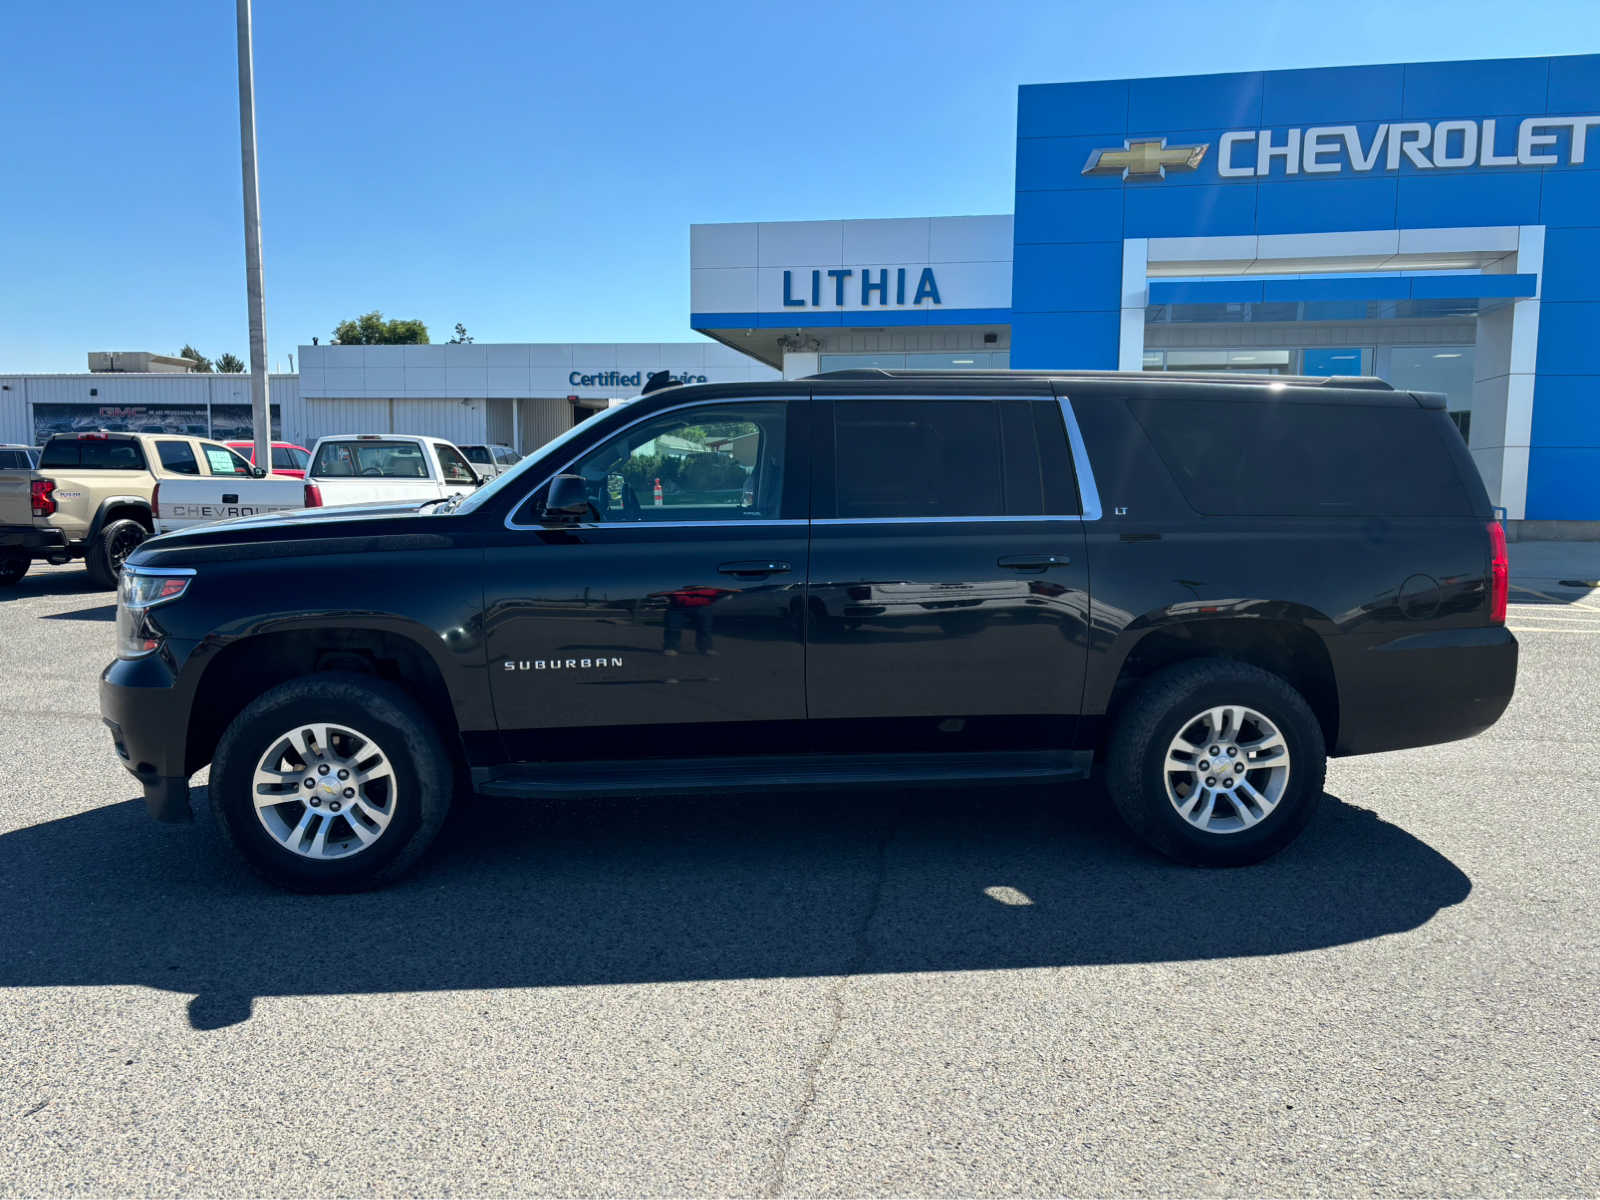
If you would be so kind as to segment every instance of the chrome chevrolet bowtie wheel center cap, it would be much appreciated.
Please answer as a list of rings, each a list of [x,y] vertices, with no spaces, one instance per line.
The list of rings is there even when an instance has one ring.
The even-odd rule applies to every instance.
[[[299,857],[331,860],[359,853],[379,841],[395,812],[398,782],[387,754],[371,736],[346,725],[317,723],[295,727],[271,742],[259,760],[253,780],[255,812],[263,828],[278,844]]]
[[[1163,767],[1163,778],[1169,801],[1183,820],[1206,833],[1227,834],[1249,829],[1266,818],[1282,799],[1289,779],[1290,757],[1287,743],[1276,725],[1261,712],[1244,706],[1228,705],[1208,709],[1192,717],[1171,740]]]

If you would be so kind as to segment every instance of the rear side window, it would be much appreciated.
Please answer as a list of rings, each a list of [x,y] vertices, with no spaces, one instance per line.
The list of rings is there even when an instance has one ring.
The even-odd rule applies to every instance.
[[[271,450],[271,462],[274,470],[304,470],[310,457],[303,451],[295,447],[274,446]]]
[[[839,400],[834,404],[837,518],[867,519],[1005,515],[999,406],[988,400]]]
[[[1418,408],[1331,403],[1289,403],[1133,397],[1127,403],[1193,508],[1208,515],[1273,516],[1472,516],[1476,510],[1442,438],[1444,421],[1439,413]]]
[[[200,475],[198,462],[192,448],[187,442],[163,441],[157,443],[158,454],[162,467],[171,472],[189,475]]]
[[[41,456],[40,469],[79,468],[83,469],[140,471],[145,469],[145,461],[140,446],[134,441],[99,438],[57,438],[46,445]]]
[[[22,451],[5,449],[0,451],[0,469],[14,469],[31,467],[31,463]]]

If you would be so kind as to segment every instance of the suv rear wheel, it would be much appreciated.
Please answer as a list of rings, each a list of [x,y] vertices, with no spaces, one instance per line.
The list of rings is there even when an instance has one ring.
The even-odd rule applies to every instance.
[[[1243,866],[1267,858],[1294,840],[1309,821],[1323,792],[1326,752],[1320,725],[1302,696],[1283,678],[1247,664],[1221,658],[1174,665],[1145,681],[1124,707],[1108,747],[1106,784],[1117,810],[1130,829],[1154,849],[1181,862],[1209,866]]]
[[[127,558],[149,535],[149,530],[136,519],[118,519],[107,524],[88,547],[85,558],[86,569],[92,583],[101,588],[112,589],[117,587],[120,569]]]
[[[257,872],[274,884],[299,891],[338,892],[359,890],[394,880],[420,860],[448,814],[455,775],[438,729],[404,692],[383,681],[356,674],[324,673],[282,684],[259,697],[228,726],[215,753],[210,778],[211,809],[224,840]]]

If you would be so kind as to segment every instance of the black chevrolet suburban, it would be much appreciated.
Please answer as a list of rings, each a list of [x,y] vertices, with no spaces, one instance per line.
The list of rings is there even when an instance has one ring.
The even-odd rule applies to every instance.
[[[1326,757],[1412,747],[1475,735],[1499,718],[1514,691],[1518,644],[1504,626],[1509,571],[1503,535],[1465,445],[1437,396],[1397,391],[1378,379],[1047,372],[980,373],[849,371],[775,383],[667,387],[591,418],[468,497],[240,519],[150,539],[128,561],[120,578],[117,659],[102,675],[100,705],[117,751],[158,820],[189,820],[189,777],[209,763],[210,807],[224,840],[261,875],[296,890],[348,890],[390,880],[421,858],[457,796],[546,797],[869,785],[957,786],[1081,778],[1098,763],[1117,811],[1147,845],[1188,864],[1245,865],[1280,850],[1308,823],[1322,793]]]

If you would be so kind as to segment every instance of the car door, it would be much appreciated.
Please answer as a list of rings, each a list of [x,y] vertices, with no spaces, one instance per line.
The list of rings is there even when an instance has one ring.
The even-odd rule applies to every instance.
[[[1079,504],[1061,407],[1049,396],[976,397],[819,396],[813,400],[814,514],[808,599],[807,698],[816,746],[887,751],[1067,747],[1081,702],[1087,645],[1088,581]]]
[[[585,479],[590,500],[589,518],[569,524],[544,517],[548,477],[540,481],[492,536],[485,561],[485,633],[492,694],[507,753],[513,760],[747,753],[799,746],[805,717],[803,616],[809,489],[804,397],[694,402],[642,417],[562,469]]]
[[[469,462],[455,446],[443,443],[435,443],[434,448],[440,479],[438,495],[443,496],[476,488],[482,480]]]

